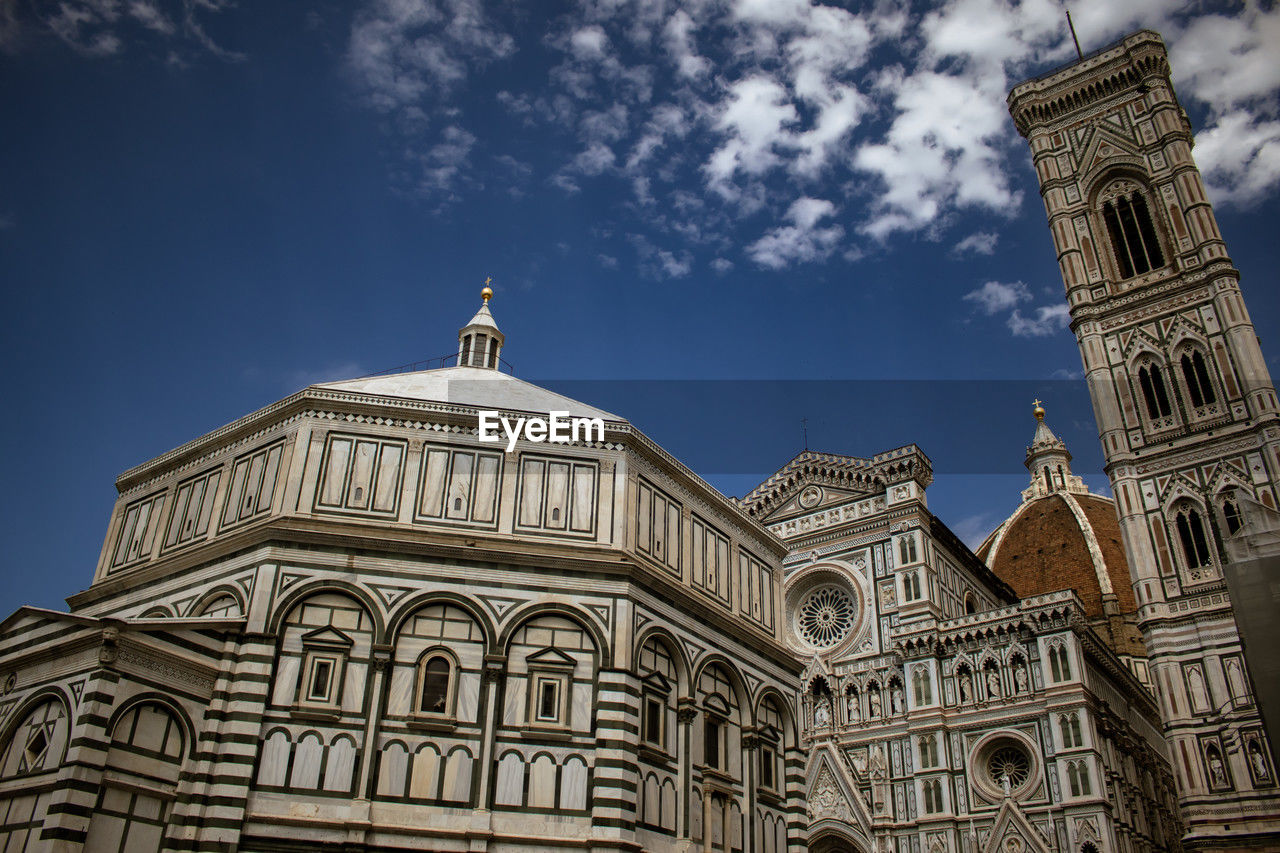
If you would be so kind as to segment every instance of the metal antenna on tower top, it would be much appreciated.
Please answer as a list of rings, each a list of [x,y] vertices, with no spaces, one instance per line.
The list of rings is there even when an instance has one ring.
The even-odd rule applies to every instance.
[[[1066,16],[1068,25],[1078,57],[1078,59],[1083,59],[1083,55],[1080,46],[1074,26],[1069,9],[1066,9]]]
[[[809,449],[808,445],[807,430],[807,418],[802,418],[802,428],[804,448],[805,452]]]

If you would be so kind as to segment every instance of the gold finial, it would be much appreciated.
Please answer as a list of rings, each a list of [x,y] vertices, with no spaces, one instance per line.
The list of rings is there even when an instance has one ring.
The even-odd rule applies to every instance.
[[[1037,420],[1043,420],[1045,413],[1045,411],[1040,400],[1036,398],[1033,402],[1034,408],[1033,413]]]
[[[492,277],[486,277],[485,282],[485,287],[482,289],[481,294],[485,304],[493,297],[493,290],[489,286],[492,280]]]

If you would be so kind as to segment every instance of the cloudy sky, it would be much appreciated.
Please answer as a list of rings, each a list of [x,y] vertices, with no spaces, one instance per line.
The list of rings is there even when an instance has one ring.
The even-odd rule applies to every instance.
[[[487,275],[516,372],[628,417],[728,494],[742,494],[804,446],[866,456],[914,441],[935,461],[931,508],[972,543],[1016,505],[1033,396],[1042,398],[1092,484],[1105,489],[1096,436],[1028,154],[1004,108],[1010,85],[1074,58],[1062,4],[1051,0],[826,5],[808,0],[582,0],[575,2],[412,0],[299,4],[187,0],[7,0],[0,12],[0,266],[8,306],[1,319],[7,378],[4,613],[25,601],[51,607],[89,582],[121,471],[313,382],[355,376],[451,352]],[[1179,92],[1197,131],[1196,151],[1267,354],[1280,324],[1275,238],[1280,180],[1280,11],[1274,4],[1083,0],[1069,4],[1086,52],[1142,26],[1165,35]]]

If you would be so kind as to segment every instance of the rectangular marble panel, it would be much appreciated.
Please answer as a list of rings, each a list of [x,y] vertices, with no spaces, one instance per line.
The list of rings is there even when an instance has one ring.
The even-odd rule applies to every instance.
[[[522,527],[541,527],[545,468],[545,461],[526,458],[521,460],[520,475],[520,489],[521,495],[518,522]]]
[[[570,466],[564,462],[548,462],[547,475],[546,508],[544,525],[549,529],[564,530],[568,524],[569,478]]]
[[[446,498],[445,517],[454,520],[468,520],[472,481],[475,458],[473,454],[464,452],[454,452],[452,460],[452,464]]]
[[[373,508],[376,512],[392,513],[397,510],[401,483],[401,469],[404,457],[404,447],[394,444],[384,444],[381,450],[374,487]]]
[[[445,480],[447,474],[450,454],[446,450],[428,449],[424,456],[422,484],[418,514],[427,518],[439,518],[443,516]]]
[[[346,483],[345,479],[353,443],[349,438],[331,438],[327,452],[324,474],[320,488],[319,504],[326,506],[341,506]]]
[[[145,559],[150,556],[152,547],[157,537],[156,531],[159,526],[166,495],[162,493],[135,502],[126,508],[112,563],[114,568]]]
[[[496,455],[480,454],[477,461],[477,465],[472,512],[472,520],[483,523],[490,523],[496,520],[498,489],[501,464],[500,460]]]
[[[351,468],[351,474],[346,491],[344,505],[350,509],[365,509],[369,506],[371,499],[370,493],[374,474],[374,468],[378,447],[377,443],[370,441],[356,441],[354,456]]]

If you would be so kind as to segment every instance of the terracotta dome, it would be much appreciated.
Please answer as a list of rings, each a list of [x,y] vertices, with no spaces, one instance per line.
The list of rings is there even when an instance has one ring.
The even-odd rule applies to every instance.
[[[984,540],[975,553],[1022,598],[1071,588],[1082,601],[1089,624],[1122,658],[1130,659],[1130,665],[1142,680],[1146,681],[1146,665],[1134,666],[1131,659],[1147,657],[1137,626],[1136,606],[1114,501],[1109,498],[1090,493],[1080,478],[1070,473],[1070,453],[1043,421],[1044,410],[1036,406],[1037,429],[1025,463],[1033,476],[1019,507]]]
[[[1104,592],[1112,592],[1121,611],[1133,612],[1136,608],[1114,504],[1109,498],[1091,494],[1073,494],[1062,492],[1030,500],[1024,503],[982,543],[975,553],[1023,598],[1070,587],[1077,592],[1090,619],[1104,616]]]

